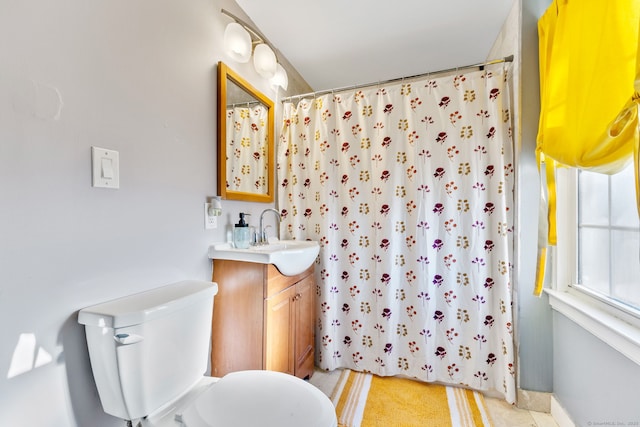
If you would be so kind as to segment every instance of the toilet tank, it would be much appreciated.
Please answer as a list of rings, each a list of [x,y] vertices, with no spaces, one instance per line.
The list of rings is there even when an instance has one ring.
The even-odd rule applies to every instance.
[[[213,305],[213,298],[217,291],[217,283],[201,281],[183,281],[177,283],[103,303],[80,310],[77,322],[84,325],[93,374],[104,411],[109,414],[127,420],[142,418],[169,404],[182,395],[201,379],[207,368]]]

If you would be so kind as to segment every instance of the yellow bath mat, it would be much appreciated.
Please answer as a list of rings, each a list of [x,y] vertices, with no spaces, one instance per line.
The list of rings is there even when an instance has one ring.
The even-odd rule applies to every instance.
[[[339,427],[418,427],[430,426],[447,427],[492,427],[483,396],[479,393],[460,388],[425,383],[404,378],[392,377],[384,377],[344,370],[332,394],[331,399],[336,407]]]

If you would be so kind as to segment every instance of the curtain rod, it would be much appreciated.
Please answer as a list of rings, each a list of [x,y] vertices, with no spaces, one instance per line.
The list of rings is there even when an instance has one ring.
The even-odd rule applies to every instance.
[[[455,67],[406,77],[396,78],[372,83],[348,86],[338,88],[306,93],[305,94],[289,96],[281,99],[281,102],[286,102],[296,98],[300,99],[305,97],[312,96],[314,97],[331,93],[351,90],[383,84],[393,83],[427,76],[435,74],[441,74],[454,71],[472,68],[480,67],[481,69],[486,66],[506,62],[513,62],[514,58],[514,55],[510,55],[500,59],[492,60],[481,63],[459,67]]]
[[[262,106],[262,102],[258,100],[254,101],[239,102],[225,105],[228,108],[234,108],[238,106],[246,106],[247,108],[251,106],[261,104]]]

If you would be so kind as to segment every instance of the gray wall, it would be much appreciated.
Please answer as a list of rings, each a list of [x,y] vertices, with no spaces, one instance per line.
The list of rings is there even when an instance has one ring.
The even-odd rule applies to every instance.
[[[539,85],[538,50],[537,21],[551,2],[547,0],[522,0],[521,31],[521,83],[520,87],[521,143],[517,166],[518,172],[517,203],[518,215],[518,257],[516,267],[517,295],[517,317],[519,360],[519,388],[526,390],[551,392],[553,388],[552,354],[553,353],[551,311],[546,294],[539,297],[532,296],[536,272],[538,211],[539,195],[539,177],[535,157],[535,150],[540,106]]]
[[[539,180],[535,157],[536,138],[539,113],[539,89],[537,21],[551,0],[517,0],[494,45],[488,59],[494,59],[514,54],[513,72],[514,121],[515,125],[514,138],[517,163],[517,185],[515,194],[517,207],[517,237],[515,243],[516,252],[514,293],[516,337],[518,352],[518,387],[525,390],[548,392],[552,391],[552,347],[551,312],[546,294],[539,298],[532,295],[536,272],[538,208],[539,196]]]
[[[561,314],[554,312],[553,318],[554,332],[554,394],[560,404],[572,419],[577,427],[602,425],[631,426],[640,424],[640,401],[638,395],[638,384],[640,384],[640,366],[635,363]]]
[[[218,230],[204,230],[203,203],[216,193],[216,140],[215,81],[217,61],[224,60],[266,95],[275,98],[275,92],[247,65],[234,64],[222,53],[222,36],[229,19],[220,14],[221,7],[243,16],[233,0],[116,0],[89,2],[82,0],[7,0],[0,2],[0,250],[0,324],[3,330],[0,351],[0,426],[121,426],[122,422],[102,412],[93,381],[82,327],[76,323],[77,311],[82,307],[188,278],[209,280],[212,272],[206,253],[209,243],[225,240],[225,224],[240,211],[260,212],[266,204],[223,202],[224,215]],[[120,190],[91,188],[90,149],[91,145],[120,151]],[[308,86],[291,72],[289,94],[309,91]]]

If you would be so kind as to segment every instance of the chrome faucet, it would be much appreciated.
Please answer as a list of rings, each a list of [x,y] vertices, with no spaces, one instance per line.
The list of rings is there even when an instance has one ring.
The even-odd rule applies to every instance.
[[[263,245],[268,243],[268,236],[263,224],[263,220],[264,214],[268,212],[272,212],[276,215],[278,228],[277,231],[277,236],[279,239],[279,233],[281,218],[280,213],[276,209],[270,208],[263,211],[260,216],[259,231],[259,235],[257,241],[257,245]]]

